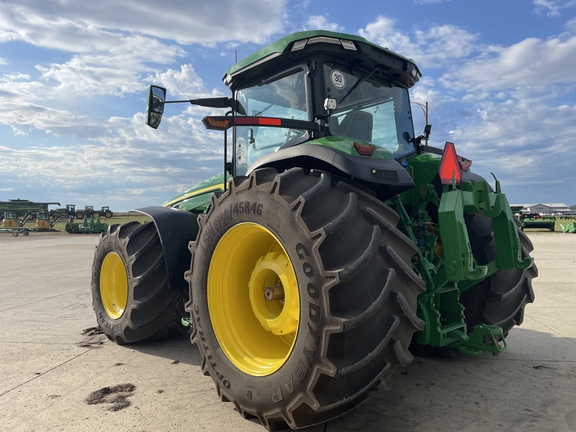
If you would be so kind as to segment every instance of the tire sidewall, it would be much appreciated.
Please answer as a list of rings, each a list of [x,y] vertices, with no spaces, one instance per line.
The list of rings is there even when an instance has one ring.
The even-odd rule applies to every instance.
[[[113,233],[109,232],[102,237],[100,243],[97,247],[94,258],[92,281],[93,308],[95,312],[98,323],[105,333],[111,337],[122,333],[122,331],[128,324],[129,311],[131,304],[132,292],[133,288],[131,270],[129,263],[130,259],[127,252],[125,243],[118,238],[117,231]],[[111,253],[115,253],[119,255],[123,263],[127,275],[128,301],[123,314],[119,318],[114,319],[108,315],[103,305],[100,289],[100,275],[103,262],[106,256]]]
[[[327,289],[327,279],[317,257],[316,248],[319,236],[314,239],[298,216],[297,211],[284,198],[270,192],[253,193],[251,187],[227,192],[214,202],[212,208],[203,220],[201,231],[193,254],[191,280],[191,303],[190,307],[195,329],[193,336],[206,361],[205,369],[218,385],[222,395],[244,407],[257,406],[260,412],[284,408],[302,396],[304,389],[309,388],[311,379],[316,375],[311,368],[322,364],[324,339],[320,329],[328,327],[326,307],[322,302],[325,297],[320,292]],[[264,227],[274,234],[286,250],[294,269],[299,287],[300,319],[296,340],[290,355],[284,364],[272,374],[261,377],[251,376],[237,369],[228,359],[216,339],[209,316],[207,298],[207,278],[211,260],[219,240],[232,227],[243,222],[252,222]]]

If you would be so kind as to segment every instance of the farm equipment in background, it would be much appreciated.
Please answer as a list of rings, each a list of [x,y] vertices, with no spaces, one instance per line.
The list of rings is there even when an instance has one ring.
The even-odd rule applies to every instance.
[[[576,233],[576,224],[574,218],[573,221],[568,223],[565,225],[561,223],[560,222],[561,229],[562,227],[563,232],[568,233]]]
[[[60,230],[54,228],[54,226],[60,219],[65,216],[61,214],[57,214],[55,217],[50,217],[50,212],[43,211],[37,213],[36,222],[33,228],[29,229],[32,231],[43,232],[55,232]]]
[[[551,216],[541,215],[538,213],[527,213],[519,215],[519,220],[522,232],[525,229],[547,229],[551,232],[555,232],[555,224],[556,220],[555,216]]]
[[[77,210],[76,213],[76,218],[78,219],[82,219],[86,217],[90,218],[93,214],[94,213],[93,208],[93,206],[90,206],[86,205],[84,209],[85,210]]]
[[[77,218],[96,216],[94,217],[103,216],[107,218],[111,218],[113,217],[113,213],[108,206],[104,206],[99,210],[95,210],[93,206],[85,206],[85,207],[84,211],[80,210],[76,213],[79,213],[81,215]]]
[[[64,230],[70,234],[96,234],[105,232],[108,226],[108,224],[100,220],[100,215],[93,210],[93,206],[85,206],[85,210],[76,210],[76,204],[67,204],[65,208],[58,209],[59,215],[54,221],[54,223],[61,218],[68,218]],[[108,207],[103,207],[103,209],[108,209]]]
[[[70,219],[65,225],[65,231],[71,234],[98,234],[106,232],[108,224],[100,221],[100,216],[96,216],[93,213],[90,217],[86,216],[83,216],[83,220],[80,222],[74,222],[74,218],[70,218]]]
[[[213,379],[220,399],[231,402],[242,416],[257,418],[267,429],[301,428],[327,421],[354,409],[382,384],[387,387],[398,368],[408,366],[413,359],[411,350],[426,354],[452,351],[471,356],[504,351],[509,330],[522,323],[525,306],[533,301],[532,279],[538,275],[530,255],[532,244],[519,228],[497,180],[494,187],[469,170],[471,162],[457,154],[453,143],[446,143],[443,150],[428,145],[429,124],[421,136],[414,135],[409,90],[422,77],[415,62],[357,36],[324,31],[309,31],[288,35],[232,66],[223,77],[233,96],[167,102],[165,88],[151,85],[148,96],[147,125],[158,128],[166,104],[180,102],[226,110],[226,115],[204,117],[206,128],[224,132],[224,172],[160,206],[139,209],[152,218],[152,222],[111,225],[102,236],[94,256],[91,287],[96,320],[108,338],[120,344],[143,342],[192,329],[191,340],[198,346],[204,373]],[[232,140],[229,158],[229,130]]]
[[[55,213],[59,216],[63,217],[64,218],[76,218],[80,215],[76,210],[76,205],[74,204],[66,204],[65,208],[61,208],[55,209]]]
[[[114,213],[110,210],[109,206],[104,206],[99,210],[97,210],[97,214],[101,216],[103,216],[107,218],[112,218]]]
[[[29,234],[29,230],[21,225],[18,219],[18,213],[14,210],[4,210],[2,217],[2,224],[0,228],[0,232],[7,233],[11,233],[16,238],[20,233],[27,237]]]
[[[86,215],[89,219],[92,216],[96,217],[103,216],[107,218],[113,218],[113,213],[108,206],[104,206],[99,210],[94,210],[94,207],[86,205],[84,209],[80,209],[76,210],[76,204],[67,204],[65,208],[56,209],[55,212],[59,214],[63,215],[63,217],[70,217],[72,216],[77,219],[83,219]]]
[[[7,211],[12,211],[16,212],[16,217],[24,217],[28,213],[32,219],[37,212],[46,211],[50,211],[48,206],[55,205],[61,206],[59,202],[35,202],[23,199],[10,199],[7,201],[0,201],[0,213]]]

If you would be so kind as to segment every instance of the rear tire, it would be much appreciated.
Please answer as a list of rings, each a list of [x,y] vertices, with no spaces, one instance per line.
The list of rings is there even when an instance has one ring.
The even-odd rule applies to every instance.
[[[531,268],[523,269],[502,270],[464,292],[459,299],[465,308],[465,320],[470,328],[478,324],[496,325],[502,327],[505,336],[515,325],[520,325],[523,321],[525,306],[534,301],[534,294],[532,286],[532,279],[538,275],[537,268],[534,264]],[[492,229],[491,219],[481,214],[474,214],[468,221],[468,233],[473,253],[479,264],[484,265],[496,258],[497,251]],[[518,233],[522,249],[522,257],[528,257],[533,248],[532,243],[523,231],[519,228]]]
[[[187,328],[182,325],[181,319],[184,315],[184,304],[187,299],[187,290],[171,289],[168,285],[168,279],[162,246],[153,221],[142,224],[135,222],[129,222],[121,225],[112,225],[102,236],[95,252],[91,287],[93,300],[93,306],[98,323],[108,338],[120,344],[149,341],[175,334],[187,332]]]
[[[411,261],[416,248],[396,227],[398,216],[391,208],[347,183],[333,182],[327,173],[307,173],[296,167],[280,174],[272,169],[259,170],[246,177],[235,177],[221,196],[213,198],[208,213],[198,217],[200,230],[196,241],[191,242],[191,269],[186,276],[190,284],[190,302],[186,305],[194,323],[192,338],[203,358],[202,371],[213,379],[222,400],[232,401],[242,416],[256,416],[267,429],[300,428],[324,422],[343,414],[359,405],[383,382],[387,383],[399,366],[407,366],[413,358],[408,349],[412,334],[424,326],[416,314],[416,298],[425,285],[412,269]],[[279,291],[278,298],[264,300],[266,288]]]

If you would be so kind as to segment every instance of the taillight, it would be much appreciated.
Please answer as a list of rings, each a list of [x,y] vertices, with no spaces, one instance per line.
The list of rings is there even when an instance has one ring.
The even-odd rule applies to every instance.
[[[363,156],[372,156],[374,152],[375,148],[375,146],[370,144],[361,144],[363,143],[354,142],[354,146],[358,153]]]

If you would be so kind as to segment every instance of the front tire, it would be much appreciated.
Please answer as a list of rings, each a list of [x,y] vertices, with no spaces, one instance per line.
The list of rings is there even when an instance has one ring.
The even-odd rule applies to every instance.
[[[356,407],[382,382],[388,381],[399,366],[407,366],[413,359],[408,349],[413,332],[423,329],[423,323],[416,315],[416,297],[424,288],[423,281],[413,272],[411,262],[416,247],[396,228],[398,216],[391,208],[349,184],[331,181],[330,175],[295,168],[280,174],[272,169],[259,170],[246,177],[233,178],[226,192],[214,199],[208,213],[198,218],[200,230],[196,241],[189,243],[192,254],[191,269],[187,274],[191,299],[187,306],[194,323],[192,338],[203,358],[202,371],[213,378],[221,399],[232,401],[242,416],[256,416],[268,429],[305,427],[327,421]]]
[[[168,279],[162,247],[154,222],[141,223],[129,222],[121,225],[113,225],[102,235],[94,257],[91,289],[94,309],[98,323],[108,338],[119,344],[124,344],[154,340],[174,334],[187,332],[187,328],[182,325],[181,319],[184,315],[184,305],[188,294],[185,290],[171,289],[168,284]]]

